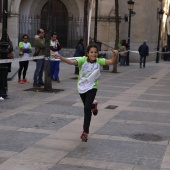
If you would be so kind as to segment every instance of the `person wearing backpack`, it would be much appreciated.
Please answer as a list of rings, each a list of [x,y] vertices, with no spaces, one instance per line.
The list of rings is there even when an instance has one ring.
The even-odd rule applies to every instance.
[[[22,38],[22,40],[19,44],[19,58],[25,59],[29,57],[30,55],[31,52],[32,54],[32,49],[30,41],[29,43],[28,40],[29,38],[27,34],[24,34]],[[18,78],[18,83],[21,84],[25,83],[29,83],[29,82],[26,77],[27,69],[28,69],[29,61],[20,61],[19,63]],[[21,75],[23,72],[23,79],[21,79]]]

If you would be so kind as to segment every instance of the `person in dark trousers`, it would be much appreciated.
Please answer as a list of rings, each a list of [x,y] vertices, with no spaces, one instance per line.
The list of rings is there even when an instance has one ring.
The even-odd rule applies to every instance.
[[[59,83],[60,82],[59,77],[60,64],[60,60],[53,60],[53,57],[49,56],[51,57],[50,66],[51,78],[54,82],[55,81]],[[50,50],[51,54],[59,54],[59,52],[61,49],[61,47],[59,41],[58,41],[56,32],[55,32],[51,34],[50,46]]]
[[[0,97],[7,98],[8,96],[8,83],[7,79],[8,77],[8,73],[11,72],[11,64],[13,63],[9,62],[7,63],[0,63],[0,65],[1,69],[3,70],[0,70],[1,72],[2,77],[3,75],[3,79],[1,76],[0,84],[1,88],[0,90],[3,90],[0,92],[2,92]],[[10,39],[8,33],[7,35],[7,41],[8,45],[7,49],[8,51],[7,55],[7,59],[12,59],[14,58],[13,51],[13,45],[11,40]],[[0,59],[5,59],[3,53],[0,53]],[[4,40],[1,38],[0,42],[1,42]],[[4,71],[2,68],[6,69]]]
[[[10,39],[8,33],[7,35],[8,48],[8,52],[7,57],[9,59],[13,59],[14,58],[13,53],[13,45],[11,40]],[[7,63],[8,71],[9,72],[11,72],[11,64],[13,63]]]
[[[85,54],[84,43],[83,45],[84,40],[82,39],[80,39],[76,46],[76,50],[74,56],[74,57],[78,57],[86,55]],[[73,73],[78,75],[79,73],[79,69],[77,65],[75,65],[75,73]]]
[[[121,44],[120,53],[120,66],[125,66],[126,61],[127,57],[127,54],[126,49],[127,51],[126,46],[126,40],[122,40]]]
[[[149,54],[149,48],[147,44],[146,45],[146,41],[144,41],[142,45],[140,45],[138,50],[140,55],[140,68],[142,68],[142,64],[143,62],[143,67],[145,67],[146,60],[146,56],[150,55]]]
[[[34,79],[33,87],[39,87],[44,86],[43,77],[44,61],[44,59],[38,59],[36,62],[36,68],[34,74],[33,81]],[[44,35],[45,33],[43,29],[39,29],[38,31],[37,29],[37,36],[35,38],[35,44],[34,42],[35,48],[35,52],[37,56],[45,55],[45,42]]]
[[[22,40],[19,44],[19,58],[26,59],[28,59],[30,55],[30,54],[32,51],[31,43],[29,42],[28,41],[29,38],[27,34],[24,34],[22,38]],[[18,78],[18,83],[21,84],[25,83],[29,83],[29,82],[26,77],[27,69],[28,69],[29,61],[20,61],[19,63]],[[21,74],[23,75],[23,79],[21,79]]]
[[[165,53],[169,51],[168,47],[167,46],[166,44],[162,49],[163,55],[162,53],[163,59],[164,61],[168,61],[169,57],[169,53]]]
[[[112,64],[117,60],[118,52],[117,50],[112,50],[114,56],[110,59],[100,58],[98,58],[99,52],[98,46],[96,44],[92,44],[87,47],[87,55],[82,57],[75,60],[71,60],[62,56],[58,54],[54,54],[54,57],[68,64],[73,65],[78,65],[79,69],[79,73],[77,86],[79,94],[82,100],[84,107],[84,118],[83,131],[80,137],[80,138],[83,142],[87,142],[88,138],[90,124],[91,122],[92,113],[96,116],[98,112],[97,105],[98,105],[97,101],[94,100],[97,92],[98,86],[98,79],[100,75],[100,66]]]

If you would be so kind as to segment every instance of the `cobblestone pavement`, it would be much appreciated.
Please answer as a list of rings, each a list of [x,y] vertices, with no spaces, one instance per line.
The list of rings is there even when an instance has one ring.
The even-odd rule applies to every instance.
[[[38,92],[26,91],[32,87],[32,78],[35,67],[35,63],[30,61],[27,77],[30,82],[29,84],[17,84],[17,74],[9,83],[9,98],[0,102],[0,170],[170,170],[170,94],[170,63],[161,61],[159,64],[152,62],[147,63],[146,68],[139,68],[139,64],[131,64],[127,67],[118,67],[118,74],[111,74],[112,66],[108,72],[101,69],[102,75],[99,81],[99,89],[96,98],[99,102],[99,114],[92,118],[88,143],[81,142],[79,137],[82,131],[83,117],[83,107],[76,88],[76,75],[74,75],[74,66],[70,66],[63,63],[60,64],[60,83],[52,82],[53,88],[63,90],[57,93]],[[18,68],[18,63],[11,64],[15,70]],[[135,135],[144,137],[140,139],[133,138]],[[154,140],[154,135],[162,140]]]

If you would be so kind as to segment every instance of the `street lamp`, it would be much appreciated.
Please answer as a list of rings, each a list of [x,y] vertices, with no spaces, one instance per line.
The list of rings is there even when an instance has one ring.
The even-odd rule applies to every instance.
[[[95,3],[95,19],[94,32],[94,41],[96,44],[97,40],[97,25],[98,11],[98,0],[96,0]]]
[[[128,0],[127,2],[128,4],[129,16],[129,20],[128,33],[128,49],[130,49],[130,38],[131,24],[131,16],[133,13],[134,3],[136,3],[132,0]],[[127,54],[126,64],[128,67],[129,63],[129,51]]]
[[[8,9],[8,0],[3,0],[3,15],[2,32],[2,37],[0,41],[0,59],[7,59],[8,48],[7,35],[7,25]],[[8,87],[7,86],[7,79],[8,71],[7,73],[8,67],[7,63],[1,63],[0,66],[0,97],[6,98],[7,96]]]
[[[163,9],[161,9],[158,14],[159,14],[159,26],[158,39],[157,50],[156,63],[159,63],[159,51],[158,53],[160,46],[160,36],[161,30],[162,20],[164,12]]]

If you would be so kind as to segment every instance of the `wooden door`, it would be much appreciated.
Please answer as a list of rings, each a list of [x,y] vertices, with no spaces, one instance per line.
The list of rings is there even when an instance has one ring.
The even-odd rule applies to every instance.
[[[67,9],[63,3],[59,0],[53,0],[53,12],[52,16],[53,20],[52,25],[52,32],[56,32],[57,33],[57,37],[61,45],[61,47],[67,47],[68,28],[68,13]],[[44,28],[42,29],[46,30],[46,26],[48,15],[48,2],[47,2],[42,9],[41,14],[41,28]]]

